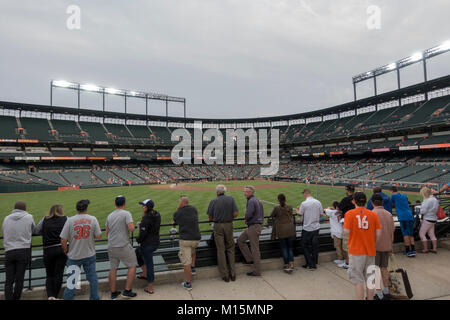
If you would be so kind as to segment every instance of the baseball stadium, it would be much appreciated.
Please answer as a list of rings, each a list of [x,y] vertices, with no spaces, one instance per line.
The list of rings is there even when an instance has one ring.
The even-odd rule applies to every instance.
[[[440,78],[372,97],[312,112],[267,118],[225,119],[207,119],[146,116],[113,112],[95,111],[49,105],[33,105],[16,102],[0,102],[0,160],[0,202],[3,209],[20,200],[30,204],[28,210],[38,222],[54,203],[62,204],[68,214],[75,213],[75,203],[80,199],[90,199],[89,212],[97,217],[101,226],[105,225],[107,215],[114,210],[113,198],[118,195],[126,196],[128,208],[136,222],[141,217],[139,201],[151,197],[162,217],[161,235],[165,241],[155,257],[157,271],[165,271],[177,267],[176,235],[170,232],[172,219],[179,197],[185,194],[198,209],[203,241],[199,248],[197,263],[199,267],[216,264],[214,251],[207,245],[212,230],[206,213],[210,199],[214,198],[216,184],[224,184],[235,199],[240,213],[245,211],[245,199],[242,193],[244,185],[254,185],[267,218],[275,206],[278,193],[284,193],[290,205],[297,208],[301,191],[309,187],[316,198],[326,206],[344,195],[344,185],[352,184],[370,197],[371,189],[378,186],[387,190],[393,185],[406,192],[412,205],[421,198],[418,192],[423,185],[438,190],[449,181],[450,101],[450,75]],[[216,127],[226,135],[226,129],[277,129],[280,139],[280,162],[278,172],[272,176],[261,176],[261,165],[254,164],[174,165],[171,159],[171,151],[179,137],[172,138],[172,132],[179,127],[193,132],[195,122],[203,123],[203,130]],[[33,258],[25,279],[29,288],[43,286],[45,279],[42,252],[42,237],[33,237]],[[266,221],[266,231],[261,235],[262,258],[267,259],[279,256],[278,246],[270,237],[270,222]],[[97,266],[99,277],[107,277],[108,263],[105,239],[97,241]],[[333,250],[328,221],[322,220],[320,251]],[[445,218],[437,224],[437,235],[445,238],[450,231],[449,218]],[[236,236],[244,227],[242,216],[234,225]],[[444,195],[440,204],[448,213],[450,206]],[[397,225],[396,240],[401,241],[401,233]],[[53,81],[51,87],[61,85],[61,81]],[[297,221],[297,232],[301,233],[301,222]],[[246,161],[251,151],[246,148]],[[4,282],[4,273],[0,273],[0,280]]]
[[[279,268],[282,256],[279,241],[273,238],[274,219],[270,215],[278,205],[279,195],[284,194],[288,205],[295,209],[304,201],[303,194],[305,189],[326,208],[345,197],[349,186],[371,198],[379,188],[390,198],[392,187],[406,195],[415,220],[413,237],[420,247],[418,208],[423,199],[421,191],[425,186],[434,193],[442,212],[435,224],[435,232],[439,246],[449,247],[450,225],[450,163],[450,74],[433,78],[429,76],[427,68],[431,61],[450,55],[450,43],[447,41],[402,59],[354,76],[351,80],[353,97],[352,101],[304,112],[285,115],[281,108],[276,116],[260,116],[256,107],[252,117],[213,117],[189,117],[187,98],[125,89],[61,79],[50,79],[50,97],[48,105],[17,101],[0,101],[0,202],[2,223],[11,212],[15,203],[24,202],[36,225],[45,217],[54,204],[62,205],[66,216],[77,215],[77,201],[89,199],[88,214],[97,217],[103,236],[95,241],[95,269],[102,289],[106,290],[110,265],[108,254],[107,218],[116,208],[114,201],[118,196],[126,197],[126,210],[130,212],[135,223],[142,220],[142,201],[150,198],[161,217],[160,244],[153,256],[155,278],[163,283],[179,280],[183,267],[180,261],[180,232],[173,223],[180,199],[185,197],[197,210],[201,239],[196,250],[197,276],[201,279],[217,268],[218,260],[213,236],[214,230],[208,215],[210,201],[216,197],[217,185],[225,185],[227,195],[234,197],[239,212],[233,223],[236,264],[246,263],[236,240],[247,227],[244,217],[248,205],[244,190],[250,185],[262,205],[264,216],[259,242],[262,263],[267,270]],[[32,235],[31,258],[26,268],[24,282],[24,299],[45,299],[46,273],[42,235]],[[333,261],[335,252],[329,216],[320,217],[318,248],[322,261]],[[294,215],[295,230],[294,253],[296,261],[303,259],[304,250],[302,246],[303,216]],[[423,70],[420,82],[402,87],[405,67],[416,66]],[[7,271],[3,233],[0,238],[0,292],[5,291]],[[394,247],[400,253],[404,239],[396,208],[392,208],[394,223]],[[183,139],[180,129],[193,137],[200,133],[200,143],[188,140],[189,151],[183,154],[174,151]],[[380,93],[379,86],[385,75],[395,76],[396,89]],[[62,92],[76,96],[72,106],[57,105],[55,97]],[[98,95],[101,106],[96,108],[83,107],[82,96]],[[359,99],[357,89],[362,84],[373,86],[373,94]],[[111,111],[108,107],[108,97],[114,97],[124,111]],[[166,115],[153,115],[151,103],[163,104]],[[132,248],[138,248],[138,228],[128,234]],[[118,279],[123,283],[129,269],[120,264],[117,273]],[[143,112],[129,111],[129,101],[140,101]],[[183,116],[170,115],[171,105],[182,106]],[[81,276],[81,292],[87,293],[87,277],[83,269]],[[207,160],[206,152],[214,142],[221,142]],[[264,174],[264,170],[275,163],[277,170],[272,174]],[[214,138],[207,138],[210,130],[215,129]],[[259,143],[251,144],[252,135]],[[261,161],[269,156],[272,162]],[[368,62],[367,69],[374,67]]]

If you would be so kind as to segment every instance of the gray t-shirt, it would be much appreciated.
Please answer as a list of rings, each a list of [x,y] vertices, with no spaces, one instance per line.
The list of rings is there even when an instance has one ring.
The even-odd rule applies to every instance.
[[[216,198],[211,200],[208,209],[207,214],[212,217],[213,222],[217,222],[221,223],[226,222],[232,222],[234,218],[233,213],[238,211],[237,206],[233,197],[224,195],[220,195]]]
[[[109,230],[108,237],[108,247],[112,248],[123,247],[130,243],[129,237],[128,224],[133,222],[132,216],[130,212],[122,209],[118,209],[109,214],[106,220],[106,226]]]
[[[78,260],[94,256],[95,254],[95,237],[101,235],[101,230],[97,218],[87,214],[78,214],[69,218],[68,218],[61,232],[60,237],[69,241],[69,246],[68,257],[73,260]]]

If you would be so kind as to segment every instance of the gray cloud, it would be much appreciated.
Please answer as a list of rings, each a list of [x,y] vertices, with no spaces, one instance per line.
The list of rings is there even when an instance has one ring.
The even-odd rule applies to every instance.
[[[416,50],[428,48],[448,39],[450,3],[446,0],[431,0],[426,2],[419,0],[352,0],[342,1],[320,0],[203,0],[99,1],[28,1],[2,1],[0,13],[0,99],[5,100],[47,104],[50,79],[64,79],[122,88],[159,92],[186,97],[188,101],[188,116],[229,117],[263,116],[295,113],[327,107],[350,101],[353,97],[351,76],[407,56]],[[71,3],[81,7],[81,30],[67,30],[66,25],[66,9]],[[373,3],[381,8],[381,30],[367,30],[367,7]],[[442,58],[436,66],[430,65],[430,72],[436,76],[449,74],[450,59]],[[408,76],[404,81],[421,81],[420,68],[405,71]],[[61,94],[55,97],[57,103],[69,105],[74,101]],[[371,94],[370,83],[360,87],[360,97]],[[163,107],[155,104],[151,111],[156,114],[164,114]],[[387,78],[384,87],[394,89],[395,79]],[[173,115],[181,115],[181,108],[172,106]],[[120,102],[116,102],[108,109],[121,110]]]

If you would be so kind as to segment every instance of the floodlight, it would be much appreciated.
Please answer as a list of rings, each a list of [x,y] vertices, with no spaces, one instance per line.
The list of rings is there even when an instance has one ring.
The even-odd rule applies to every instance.
[[[392,63],[388,65],[387,68],[388,70],[392,70],[396,68],[397,66],[397,64],[396,63]]]
[[[114,88],[106,88],[105,91],[106,93],[111,94],[119,94],[120,92],[120,91]]]
[[[446,41],[442,44],[440,45],[439,50],[440,51],[445,51],[450,50],[450,40],[449,40],[447,41]]]
[[[57,81],[52,81],[53,86],[62,87],[67,87],[71,86],[71,83],[64,80],[55,80]]]
[[[421,60],[423,58],[423,54],[420,52],[416,52],[418,53],[414,53],[410,58],[410,61],[414,61],[413,62]]]
[[[99,91],[100,89],[101,88],[97,86],[92,84],[84,84],[79,87],[82,89],[88,91]]]

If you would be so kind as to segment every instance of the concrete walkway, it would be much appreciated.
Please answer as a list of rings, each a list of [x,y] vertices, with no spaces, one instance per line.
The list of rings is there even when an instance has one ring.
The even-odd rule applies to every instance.
[[[136,279],[134,291],[139,295],[134,299],[151,300],[212,300],[216,299],[233,300],[278,300],[282,299],[333,300],[343,300],[354,299],[354,286],[348,279],[346,270],[337,268],[333,262],[334,252],[321,254],[318,269],[314,271],[303,270],[300,266],[303,261],[303,257],[296,257],[297,268],[293,274],[287,274],[280,270],[282,264],[280,259],[270,259],[264,262],[262,277],[247,277],[244,272],[250,271],[249,267],[237,263],[238,273],[236,282],[226,283],[217,277],[217,267],[198,268],[193,281],[193,291],[187,291],[181,287],[182,274],[181,270],[170,276],[171,281],[162,281],[163,274],[155,285],[155,293],[151,295],[143,291],[145,281]],[[438,254],[424,254],[418,253],[415,258],[407,258],[400,253],[396,254],[398,264],[407,270],[414,295],[413,300],[434,299],[441,299],[450,300],[450,244],[441,242]],[[101,287],[101,298],[106,300],[111,299],[105,282]],[[81,300],[88,299],[87,291],[83,293],[76,298]],[[43,298],[35,294],[23,298],[28,299],[36,299]]]

